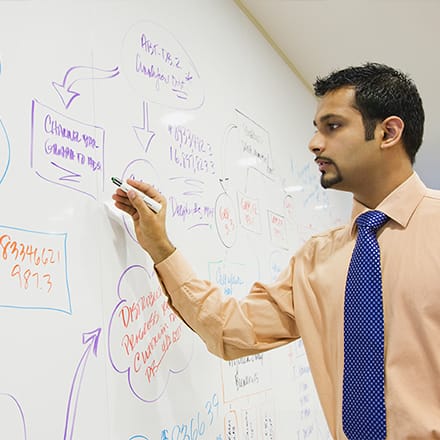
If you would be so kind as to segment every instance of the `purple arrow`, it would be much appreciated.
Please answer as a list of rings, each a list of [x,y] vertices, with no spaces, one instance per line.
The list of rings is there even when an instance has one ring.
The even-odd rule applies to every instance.
[[[150,144],[156,132],[150,131],[149,126],[148,107],[148,103],[144,101],[143,104],[143,126],[141,127],[133,126],[136,135],[139,142],[147,154]]]
[[[80,390],[86,366],[89,356],[92,351],[96,358],[97,355],[98,343],[101,331],[101,327],[95,330],[87,333],[83,333],[83,344],[87,345],[87,346],[75,371],[71,387],[66,414],[65,427],[63,440],[72,440],[75,421],[76,416]]]
[[[72,89],[75,83],[82,80],[108,79],[116,76],[120,74],[118,66],[112,69],[100,69],[95,67],[85,66],[74,66],[69,69],[66,72],[62,83],[52,82],[52,84],[63,103],[66,109],[68,109],[74,99],[81,94]]]

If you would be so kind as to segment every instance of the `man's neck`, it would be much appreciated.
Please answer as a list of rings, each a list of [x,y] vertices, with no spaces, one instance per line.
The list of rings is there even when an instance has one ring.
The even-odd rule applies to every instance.
[[[361,203],[371,209],[375,209],[384,199],[412,175],[414,171],[411,168],[399,174],[395,173],[385,180],[368,181],[368,188],[361,191],[353,192],[354,198]]]

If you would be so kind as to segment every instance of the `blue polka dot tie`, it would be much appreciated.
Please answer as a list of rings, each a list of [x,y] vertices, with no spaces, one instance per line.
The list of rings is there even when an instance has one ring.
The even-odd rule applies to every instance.
[[[380,251],[376,236],[377,230],[385,224],[388,218],[385,214],[379,211],[369,211],[357,217],[358,236],[350,264],[346,284],[344,314],[344,367],[343,390],[343,430],[349,440],[378,440],[386,438],[386,417],[384,391],[384,332],[381,269],[380,264]]]

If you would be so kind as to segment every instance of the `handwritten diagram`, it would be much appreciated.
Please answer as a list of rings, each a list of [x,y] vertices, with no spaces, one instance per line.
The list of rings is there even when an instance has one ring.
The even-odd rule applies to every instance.
[[[40,177],[54,183],[71,188],[97,198],[96,178],[96,174],[103,175],[104,136],[104,131],[98,127],[93,127],[65,116],[53,110],[34,100],[32,104],[32,110],[31,131],[32,135],[31,154],[31,166]],[[95,136],[97,131],[99,138]],[[92,187],[96,190],[91,191]]]
[[[67,234],[57,234],[25,230],[0,225],[0,270],[3,287],[0,294],[0,307],[39,309],[46,309],[64,312],[71,314],[71,302],[68,282],[66,244]]]
[[[53,81],[52,84],[55,90],[62,102],[65,108],[68,109],[71,105],[74,99],[80,96],[80,92],[74,91],[74,85],[80,81],[88,80],[107,79],[113,78],[120,74],[118,66],[112,69],[104,69],[88,66],[72,66],[67,70],[61,83]]]
[[[121,276],[118,285],[118,294],[120,301],[113,311],[109,326],[109,355],[112,365],[118,372],[126,374],[130,389],[136,397],[145,402],[152,402],[158,400],[164,392],[171,375],[175,375],[186,368],[191,358],[191,349],[184,352],[177,351],[175,346],[183,344],[188,331],[169,306],[166,298],[162,293],[156,277],[145,268],[138,265],[133,265],[126,269]]]
[[[179,42],[170,32],[160,25],[149,21],[141,21],[131,27],[124,38],[123,47],[123,70],[133,88],[150,101],[175,108],[192,109],[200,107],[204,101],[204,91],[197,71],[191,59]]]
[[[96,358],[101,331],[100,327],[98,329],[83,334],[82,341],[86,348],[79,362],[75,371],[70,390],[67,406],[63,440],[74,440],[74,436],[75,420],[77,415],[78,409],[80,392],[84,375],[86,371],[87,364],[92,353]]]
[[[0,194],[2,206],[0,225],[0,338],[5,359],[0,368],[0,437],[16,440],[102,438],[114,440],[273,440],[285,438],[283,403],[294,416],[297,438],[328,439],[314,394],[307,363],[299,351],[259,354],[225,362],[212,355],[169,304],[150,257],[138,245],[132,219],[112,206],[113,187],[109,177],[132,178],[151,184],[166,197],[168,229],[175,245],[188,257],[201,277],[215,282],[226,297],[242,298],[254,280],[271,281],[280,273],[294,249],[314,231],[339,221],[341,214],[332,208],[332,198],[321,191],[316,171],[297,147],[308,134],[297,120],[304,108],[312,107],[274,59],[257,42],[257,34],[231,2],[207,2],[203,0],[157,2],[149,0],[142,2],[113,2],[111,9],[102,2],[65,2],[59,7],[39,2],[0,2],[0,59]],[[279,360],[286,357],[293,389],[299,388],[295,400],[278,388]]]

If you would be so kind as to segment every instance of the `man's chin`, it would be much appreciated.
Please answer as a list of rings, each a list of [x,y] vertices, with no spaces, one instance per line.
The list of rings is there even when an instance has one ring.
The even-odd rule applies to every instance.
[[[342,182],[342,178],[339,174],[332,176],[325,173],[321,175],[321,177],[320,181],[322,188],[327,189],[332,188],[337,189],[339,183]]]

